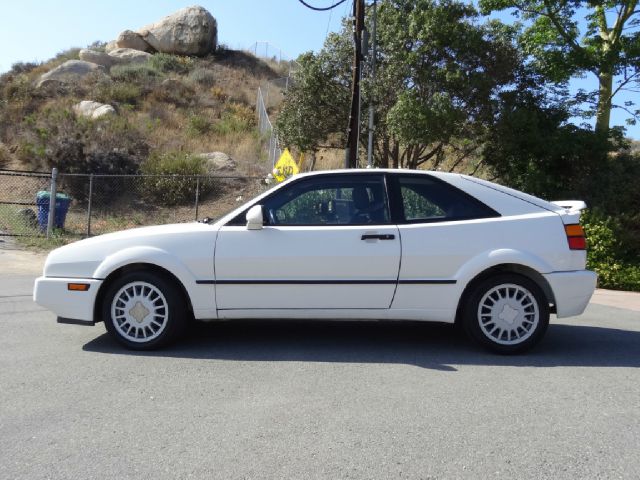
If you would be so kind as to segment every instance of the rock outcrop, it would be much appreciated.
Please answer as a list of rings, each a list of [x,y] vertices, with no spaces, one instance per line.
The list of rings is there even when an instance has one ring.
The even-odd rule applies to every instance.
[[[145,63],[151,56],[151,54],[138,50],[127,48],[116,48],[107,53],[89,49],[83,49],[78,53],[81,60],[99,65],[104,67],[108,70],[115,65],[131,63]]]
[[[202,153],[197,156],[205,160],[205,169],[208,174],[214,174],[226,171],[234,171],[237,167],[237,163],[228,154],[221,152],[212,152],[208,153]]]
[[[180,10],[155,23],[142,28],[139,33],[144,41],[159,52],[186,55],[203,56],[215,50],[217,43],[217,24],[215,19],[205,8],[198,6],[192,6]]]
[[[37,87],[42,87],[52,83],[72,83],[77,82],[89,75],[105,76],[104,67],[95,63],[79,60],[70,60],[57,67],[41,76],[37,83]]]
[[[154,49],[145,41],[139,33],[129,30],[125,30],[120,34],[115,42],[118,48],[126,48],[133,49],[146,52],[153,52]]]
[[[115,64],[115,60],[108,53],[90,49],[82,49],[79,53],[80,60],[100,65],[108,69]]]
[[[92,119],[97,119],[109,115],[115,115],[116,113],[115,109],[111,105],[105,104],[100,103],[92,101],[83,101],[73,106],[73,111],[79,116]]]
[[[119,64],[126,63],[144,63],[153,56],[149,53],[129,48],[118,48],[109,52],[109,56],[113,58],[115,62]]]
[[[108,53],[118,48],[116,39],[112,41],[108,42],[105,46],[105,52]]]

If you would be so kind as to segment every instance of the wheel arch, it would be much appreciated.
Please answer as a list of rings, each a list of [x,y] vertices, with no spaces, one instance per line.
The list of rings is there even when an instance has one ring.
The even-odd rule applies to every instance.
[[[138,262],[125,265],[118,268],[111,272],[103,281],[98,291],[94,305],[94,321],[103,321],[101,314],[101,310],[105,295],[111,285],[118,279],[128,273],[138,271],[150,272],[163,277],[168,280],[177,287],[185,302],[191,315],[193,315],[193,308],[192,301],[188,292],[182,281],[174,274],[166,268],[150,263]]]
[[[490,267],[479,273],[467,283],[460,297],[456,312],[455,322],[459,324],[462,314],[462,310],[469,297],[477,285],[488,278],[503,273],[510,273],[519,275],[532,281],[541,288],[550,306],[550,312],[555,313],[555,307],[556,303],[553,291],[550,285],[543,275],[531,267],[515,263],[502,263]]]

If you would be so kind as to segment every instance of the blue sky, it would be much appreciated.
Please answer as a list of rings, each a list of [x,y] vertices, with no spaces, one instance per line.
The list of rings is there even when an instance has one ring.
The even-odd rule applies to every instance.
[[[171,0],[152,1],[118,0],[18,0],[5,0],[2,6],[0,23],[0,72],[8,70],[13,63],[20,61],[43,61],[70,47],[83,47],[97,40],[108,41],[114,39],[124,29],[135,30],[183,7],[194,4],[194,0],[189,1]],[[219,41],[234,49],[250,48],[256,42],[268,41],[272,45],[280,48],[284,57],[294,58],[301,53],[310,50],[317,50],[321,47],[327,32],[339,29],[341,18],[351,10],[350,0],[330,12],[313,12],[295,0],[201,0],[197,3],[208,9],[218,21]],[[582,88],[591,89],[597,85],[595,77],[590,75],[574,83]],[[614,110],[612,117],[612,125],[624,125],[625,114]],[[627,135],[640,140],[640,126],[627,128]],[[332,4],[336,0],[307,0],[314,5],[323,6]],[[272,46],[269,55],[277,52]],[[504,19],[508,21],[513,17],[504,15]],[[622,103],[626,98],[615,99]],[[260,48],[265,51],[263,43]]]
[[[97,0],[91,1],[81,0],[7,0],[2,2],[0,21],[0,41],[3,46],[0,52],[0,72],[8,70],[13,63],[20,61],[47,60],[60,51],[73,47],[83,47],[96,40],[111,41],[124,29],[136,30],[181,8],[195,4],[194,0],[188,1],[172,0],[152,1]],[[257,41],[268,41],[280,47],[285,53],[294,58],[304,51],[320,49],[328,29],[335,30],[339,28],[341,17],[350,10],[350,0],[330,12],[313,12],[295,0],[199,0],[198,4],[208,9],[218,21],[219,41],[232,48],[247,48]],[[321,6],[333,3],[328,0],[314,0],[315,4]]]

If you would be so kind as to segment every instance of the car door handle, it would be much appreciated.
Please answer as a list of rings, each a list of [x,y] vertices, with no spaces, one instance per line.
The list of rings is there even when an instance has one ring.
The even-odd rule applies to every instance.
[[[377,239],[380,240],[391,240],[395,239],[395,235],[391,234],[364,234],[361,236],[361,240]]]

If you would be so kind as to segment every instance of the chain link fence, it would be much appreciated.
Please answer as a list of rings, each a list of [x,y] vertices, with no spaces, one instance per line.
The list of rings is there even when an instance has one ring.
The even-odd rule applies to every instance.
[[[269,117],[268,112],[278,108],[282,103],[289,88],[293,84],[295,72],[300,68],[300,64],[291,58],[277,46],[267,41],[257,41],[246,50],[258,58],[277,63],[284,76],[263,82],[257,91],[256,112],[258,119],[258,126],[262,139],[262,149],[266,155],[270,164],[273,167],[282,154],[283,149]]]
[[[260,87],[257,92],[256,111],[258,118],[258,126],[261,136],[263,144],[263,148],[267,154],[269,163],[273,167],[283,152],[278,137],[270,120],[266,107],[265,98],[262,87]]]
[[[17,237],[29,237],[46,236],[49,223],[49,201],[54,183],[57,202],[54,209],[53,234],[81,238],[139,226],[193,221],[205,218],[218,218],[265,190],[267,186],[262,177],[238,176],[123,175],[59,174],[53,183],[53,174],[38,172],[28,172],[0,170],[0,236]],[[62,201],[67,196],[70,200],[66,206],[67,201]]]

